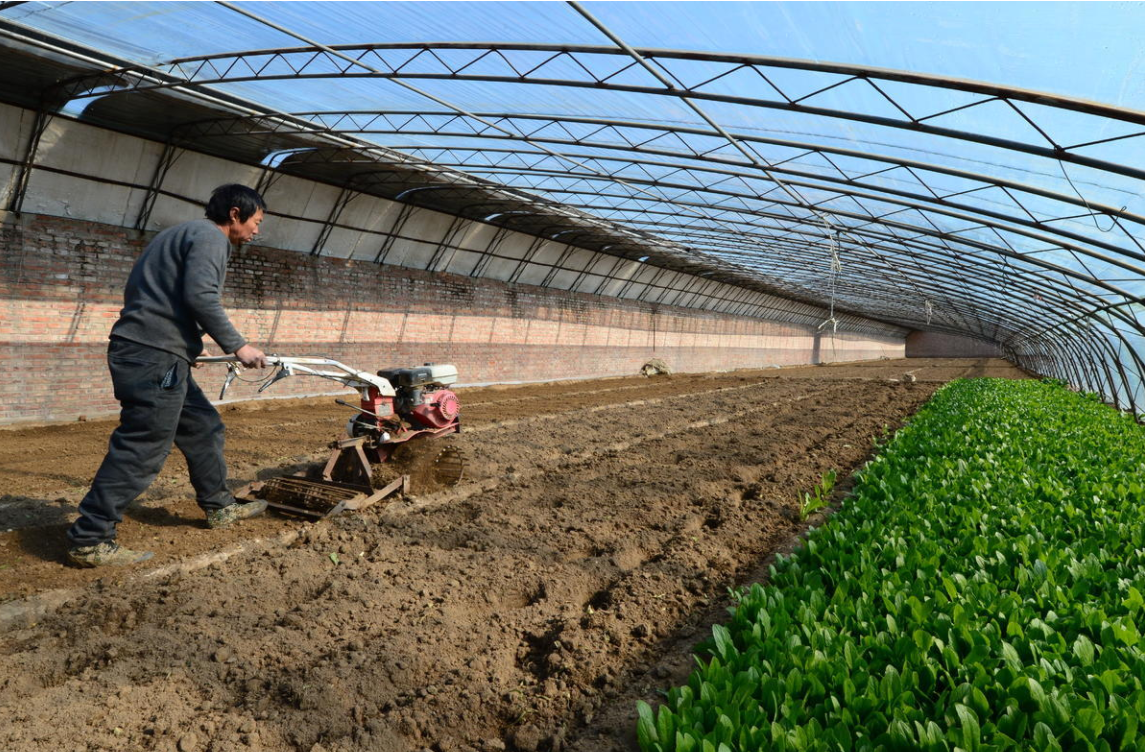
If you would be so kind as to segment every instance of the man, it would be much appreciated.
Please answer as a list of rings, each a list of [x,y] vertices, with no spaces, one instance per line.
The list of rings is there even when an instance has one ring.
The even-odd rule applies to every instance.
[[[149,559],[153,553],[129,550],[115,543],[116,528],[126,507],[148,487],[160,471],[173,443],[184,454],[197,501],[212,528],[221,528],[266,511],[266,502],[238,503],[227,489],[224,455],[224,428],[218,413],[191,377],[190,368],[203,350],[203,333],[209,335],[225,353],[233,353],[244,367],[264,368],[265,353],[245,341],[230,321],[220,302],[231,245],[239,246],[257,236],[267,206],[256,190],[233,184],[215,189],[206,208],[206,217],[163,230],[146,247],[128,278],[120,317],[111,330],[107,357],[115,394],[121,405],[120,425],[111,436],[108,452],[79,508],[80,517],[68,531],[70,560],[81,566],[125,565]]]

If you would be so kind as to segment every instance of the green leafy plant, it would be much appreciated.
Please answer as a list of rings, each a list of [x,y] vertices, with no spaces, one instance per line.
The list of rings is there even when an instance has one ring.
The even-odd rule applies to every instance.
[[[638,705],[637,739],[644,752],[703,752],[879,750],[1145,752],[1145,595],[1145,429],[1131,417],[1053,383],[978,379],[951,383],[940,391],[858,476],[848,503],[794,555],[776,560],[768,582],[739,591],[729,623],[715,626],[686,685],[670,689],[661,707]]]
[[[805,520],[812,514],[830,505],[831,492],[834,487],[837,475],[836,470],[832,469],[826,472],[811,493],[804,492],[800,509],[801,519]]]

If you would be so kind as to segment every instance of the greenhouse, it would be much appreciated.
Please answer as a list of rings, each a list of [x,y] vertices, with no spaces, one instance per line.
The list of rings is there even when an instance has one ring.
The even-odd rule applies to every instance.
[[[0,292],[0,479],[0,701],[4,749],[304,750],[737,752],[751,750],[1145,750],[1145,666],[1139,631],[1145,584],[1145,113],[1139,7],[1115,3],[759,2],[32,2],[0,2]],[[197,312],[195,251],[179,250],[177,274],[146,265],[191,220],[228,236],[209,296],[226,326]],[[168,289],[194,340],[191,355],[163,344],[162,311],[132,296]],[[76,538],[113,466],[139,486],[100,511],[104,532]],[[171,369],[145,384],[187,394],[181,408],[137,400],[146,353],[165,353]],[[233,504],[270,512],[235,526],[215,515],[209,482]],[[220,185],[255,198],[211,214]],[[127,441],[133,424],[155,430],[149,455]],[[135,560],[77,559],[89,542]],[[203,450],[227,467],[204,471]]]

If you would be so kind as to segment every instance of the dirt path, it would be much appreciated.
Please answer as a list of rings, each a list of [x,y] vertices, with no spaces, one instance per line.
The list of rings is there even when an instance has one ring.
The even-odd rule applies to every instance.
[[[688,651],[726,604],[726,587],[759,576],[769,555],[791,547],[804,528],[797,501],[830,468],[845,478],[868,458],[874,438],[902,423],[942,382],[957,375],[1021,375],[1000,361],[913,361],[460,390],[470,474],[460,487],[309,526],[271,516],[222,534],[204,529],[174,457],[153,490],[121,528],[121,540],[157,550],[149,569],[110,573],[61,567],[62,534],[102,455],[111,423],[0,431],[0,528],[0,583],[0,617],[10,624],[0,640],[0,748],[15,750],[129,749],[227,752],[231,750],[589,750],[631,749],[633,700],[687,676]],[[229,458],[236,485],[316,457],[346,418],[328,399],[227,411]],[[35,604],[59,606],[39,615]]]

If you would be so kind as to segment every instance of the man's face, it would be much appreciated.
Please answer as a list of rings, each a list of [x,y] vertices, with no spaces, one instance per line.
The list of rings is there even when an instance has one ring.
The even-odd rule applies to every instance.
[[[239,209],[233,206],[230,211],[230,222],[225,228],[230,243],[236,246],[244,244],[257,236],[259,232],[259,227],[264,217],[264,212],[260,209],[256,210],[246,221],[239,221]]]

